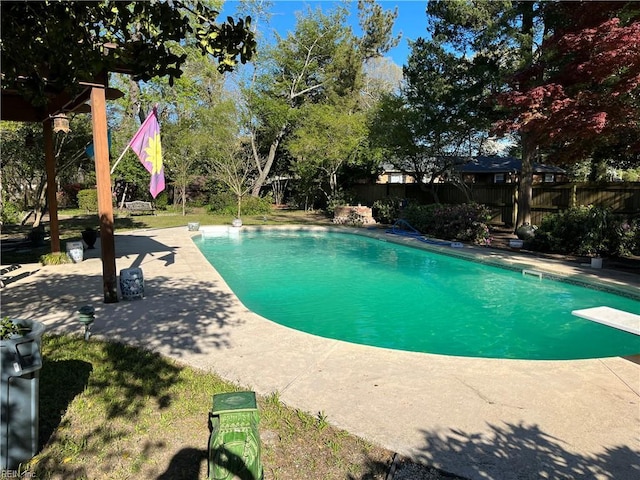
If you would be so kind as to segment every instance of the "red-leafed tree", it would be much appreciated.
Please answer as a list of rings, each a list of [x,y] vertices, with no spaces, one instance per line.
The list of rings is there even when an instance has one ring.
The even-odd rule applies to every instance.
[[[508,117],[495,125],[498,131],[518,131],[533,145],[550,147],[560,154],[564,163],[613,152],[627,154],[640,150],[640,4],[633,2],[624,3],[612,2],[551,2],[545,5],[545,23],[548,34],[542,45],[541,54],[538,60],[512,77],[510,89],[498,97],[498,101],[505,109]]]

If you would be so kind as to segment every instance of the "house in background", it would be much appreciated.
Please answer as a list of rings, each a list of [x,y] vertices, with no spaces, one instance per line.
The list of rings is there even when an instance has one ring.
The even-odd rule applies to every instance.
[[[402,184],[415,183],[414,177],[396,168],[393,164],[389,163],[384,163],[382,166],[383,170],[381,174],[377,177],[376,183],[381,184]]]
[[[515,157],[483,156],[476,156],[467,161],[461,157],[454,169],[461,173],[465,183],[482,184],[494,184],[517,183],[520,176],[522,161]],[[533,163],[533,184],[567,182],[568,178],[565,170],[559,167]],[[383,171],[378,178],[376,184],[406,184],[415,183],[414,177],[398,169],[392,163],[384,163]],[[444,179],[436,179],[436,183],[443,183]]]
[[[516,183],[519,178],[522,166],[522,160],[514,157],[483,156],[474,157],[468,162],[461,164],[454,168],[462,174],[465,183],[488,184]],[[565,170],[559,167],[534,163],[533,166],[533,184],[546,183],[556,183],[569,181]]]

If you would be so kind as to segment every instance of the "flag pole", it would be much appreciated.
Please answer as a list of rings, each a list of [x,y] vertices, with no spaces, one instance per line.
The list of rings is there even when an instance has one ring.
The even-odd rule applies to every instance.
[[[112,175],[115,169],[123,157],[129,147],[129,145],[127,145],[123,151],[114,164],[110,172],[111,176]]]

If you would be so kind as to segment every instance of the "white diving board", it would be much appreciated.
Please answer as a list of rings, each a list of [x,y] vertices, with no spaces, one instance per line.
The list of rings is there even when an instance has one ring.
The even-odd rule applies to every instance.
[[[573,315],[631,333],[635,335],[640,335],[640,315],[635,314],[604,306],[572,311]]]

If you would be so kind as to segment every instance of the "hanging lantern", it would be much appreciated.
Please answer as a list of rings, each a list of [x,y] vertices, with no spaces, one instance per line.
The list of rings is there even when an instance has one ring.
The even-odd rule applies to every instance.
[[[70,132],[69,122],[69,118],[64,113],[60,113],[53,117],[53,129],[54,133],[62,131],[66,133]]]

